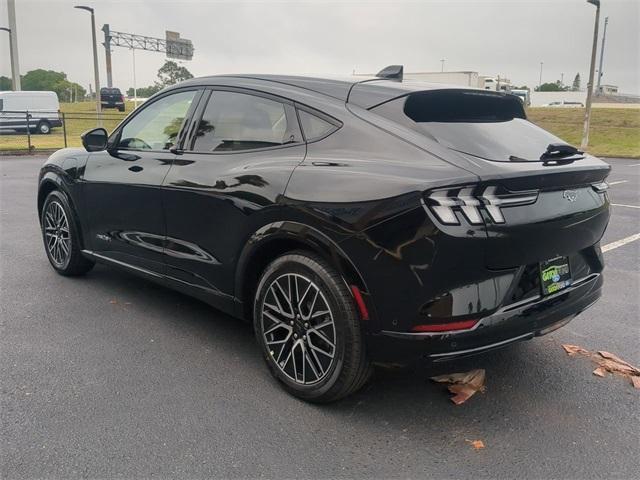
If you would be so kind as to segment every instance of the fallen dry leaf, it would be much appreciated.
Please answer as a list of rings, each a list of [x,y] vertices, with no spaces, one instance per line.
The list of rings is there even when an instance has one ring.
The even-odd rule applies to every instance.
[[[450,400],[457,405],[462,404],[478,391],[484,391],[485,373],[485,369],[475,369],[468,372],[448,374],[432,377],[431,380],[440,383],[449,383],[448,390],[455,395]]]
[[[586,355],[590,353],[589,351],[579,346],[567,344],[562,344],[562,346],[566,352],[566,353],[570,355],[574,355],[579,354]]]
[[[607,372],[630,378],[632,385],[636,388],[640,388],[640,369],[628,363],[612,353],[605,351],[592,352],[579,346],[564,344],[562,346],[568,355],[573,356],[578,354],[589,358],[599,366],[593,372],[593,374],[600,377],[605,377]]]
[[[477,450],[484,449],[485,447],[485,446],[482,440],[472,440],[474,441],[467,440],[473,447],[473,448]]]
[[[597,376],[601,377],[605,377],[606,374],[606,370],[602,367],[597,367],[592,373]]]

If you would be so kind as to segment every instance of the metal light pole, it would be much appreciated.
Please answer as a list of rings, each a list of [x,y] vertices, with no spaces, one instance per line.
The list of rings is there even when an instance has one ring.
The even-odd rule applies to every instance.
[[[21,84],[18,49],[17,28],[15,5],[15,0],[7,0],[7,10],[9,26],[8,31],[10,38],[10,58],[12,71],[13,89],[15,91],[21,91]]]
[[[8,32],[9,36],[9,41],[10,59],[12,74],[12,88],[14,91],[19,90],[16,87],[16,83],[15,79],[16,77],[16,73],[14,70],[14,59],[13,55],[12,36],[11,29],[4,27],[0,27],[0,30]]]
[[[538,89],[539,91],[542,84],[542,76],[543,66],[543,62],[540,62],[540,67],[539,82]]]
[[[444,67],[446,59],[442,59],[440,60],[441,62],[441,72],[444,72]]]
[[[101,111],[100,94],[100,86],[99,75],[98,62],[97,47],[95,25],[94,9],[90,7],[84,6],[76,6],[73,8],[89,11],[91,15],[91,23],[92,35],[93,49],[94,67],[94,71],[96,99],[96,111],[98,115],[98,124],[101,125],[101,119],[99,115]]]
[[[133,79],[134,101],[134,110],[137,109],[138,101],[137,95],[136,74],[136,69],[135,52],[135,48],[131,48],[132,52],[133,74]]]
[[[597,91],[599,92],[601,84],[601,81],[603,73],[602,68],[603,70],[603,62],[605,42],[608,22],[608,17],[605,17],[603,32],[602,42],[601,47],[599,65],[598,74]]]
[[[587,93],[585,114],[584,121],[583,134],[581,144],[581,148],[587,148],[589,141],[589,131],[592,99],[594,78],[597,47],[598,33],[600,10],[600,0],[587,0],[587,2],[596,6],[596,10],[591,60],[588,85],[587,86]]]

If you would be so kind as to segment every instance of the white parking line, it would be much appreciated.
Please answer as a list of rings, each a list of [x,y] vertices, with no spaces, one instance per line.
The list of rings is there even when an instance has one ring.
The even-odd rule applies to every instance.
[[[640,209],[640,206],[632,205],[622,204],[618,204],[612,203],[611,205],[615,206],[631,208]]]
[[[606,252],[613,249],[617,248],[634,241],[639,240],[640,240],[640,233],[639,233],[608,244],[602,247],[602,252]]]
[[[638,164],[634,164],[628,165],[632,167],[639,166],[640,166],[640,163],[636,163]]]
[[[608,182],[608,185],[611,186],[619,184],[625,183],[628,181],[626,180],[622,180],[618,181]]]

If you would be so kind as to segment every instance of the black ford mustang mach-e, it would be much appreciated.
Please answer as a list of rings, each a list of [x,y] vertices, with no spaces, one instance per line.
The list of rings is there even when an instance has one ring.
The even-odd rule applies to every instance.
[[[404,362],[424,356],[440,360],[481,352],[546,333],[559,328],[601,297],[603,262],[599,242],[608,223],[607,164],[568,145],[527,120],[520,99],[510,94],[402,81],[401,69],[387,68],[377,77],[357,80],[258,75],[215,76],[191,80],[161,91],[128,117],[110,136],[101,128],[83,134],[84,149],[65,148],[50,156],[39,176],[38,205],[46,253],[54,269],[62,275],[84,275],[97,261],[120,267],[199,298],[228,313],[254,322],[255,334],[271,372],[289,392],[309,401],[328,402],[352,393],[368,380],[372,362]]]

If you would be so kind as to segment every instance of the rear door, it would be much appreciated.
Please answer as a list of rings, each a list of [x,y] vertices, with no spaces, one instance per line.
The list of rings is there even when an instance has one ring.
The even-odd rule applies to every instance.
[[[170,92],[141,107],[109,140],[115,143],[108,151],[92,153],[88,159],[83,176],[83,192],[86,212],[89,218],[90,232],[86,241],[97,254],[137,267],[154,272],[163,272],[163,252],[166,229],[162,207],[161,186],[175,157],[174,148],[181,140],[184,125],[195,107],[201,91],[193,89]]]
[[[240,252],[249,236],[270,218],[277,219],[277,209],[292,171],[304,159],[306,148],[301,135],[293,104],[284,99],[257,92],[234,89],[211,89],[200,103],[187,145],[176,159],[164,182],[163,199],[167,225],[166,261],[168,275],[177,281],[213,294],[232,295],[235,266]]]

